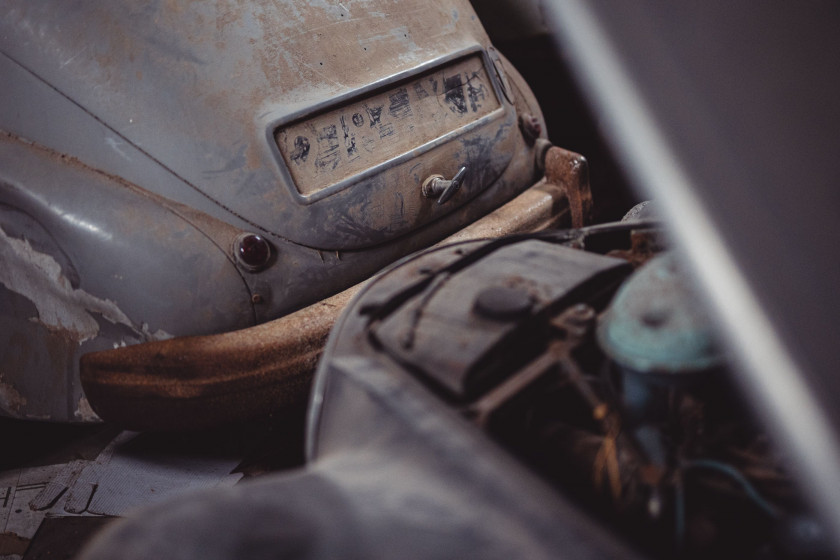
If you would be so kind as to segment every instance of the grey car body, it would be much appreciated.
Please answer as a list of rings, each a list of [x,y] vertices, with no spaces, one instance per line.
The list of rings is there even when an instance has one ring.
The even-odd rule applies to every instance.
[[[495,50],[467,1],[389,3],[377,0],[368,2],[180,2],[98,3],[46,1],[8,3],[0,20],[0,258],[0,415],[74,422],[96,420],[78,383],[78,359],[83,353],[176,336],[210,334],[246,327],[287,314],[359,281],[400,256],[445,237],[513,197],[536,180],[535,150],[516,126],[519,113],[542,117],[534,98],[514,69]],[[422,195],[422,182],[433,173],[451,177],[461,166],[469,168],[459,193],[444,205]],[[256,271],[235,257],[238,239],[249,232],[262,236],[272,248],[269,262]],[[438,101],[439,111],[430,110],[427,99]]]

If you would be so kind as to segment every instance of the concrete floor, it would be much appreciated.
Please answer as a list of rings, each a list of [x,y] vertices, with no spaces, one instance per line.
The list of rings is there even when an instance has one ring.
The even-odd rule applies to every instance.
[[[107,424],[71,425],[29,422],[0,418],[0,428],[4,451],[0,457],[0,537],[0,560],[72,559],[89,538],[115,517],[107,515],[67,515],[53,508],[44,515],[29,511],[29,501],[46,487],[63,466],[75,461],[94,461],[122,431],[119,427]],[[271,472],[295,468],[303,464],[304,407],[300,407],[272,417],[200,432],[142,434],[143,447],[147,450],[162,450],[196,459],[224,456],[233,459],[236,465],[232,472],[243,474],[239,482]],[[27,472],[34,482],[25,480]],[[40,474],[40,479],[31,477]]]

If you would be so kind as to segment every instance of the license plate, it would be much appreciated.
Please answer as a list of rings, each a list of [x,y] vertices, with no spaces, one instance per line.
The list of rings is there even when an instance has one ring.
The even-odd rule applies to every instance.
[[[412,151],[484,117],[501,107],[480,55],[475,55],[426,73],[386,90],[309,118],[278,128],[275,139],[298,191],[304,196],[310,195]]]

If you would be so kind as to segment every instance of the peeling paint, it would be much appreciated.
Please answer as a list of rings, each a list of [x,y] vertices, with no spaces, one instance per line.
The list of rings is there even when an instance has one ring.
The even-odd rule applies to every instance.
[[[0,410],[8,410],[17,413],[27,404],[27,399],[20,394],[12,385],[4,381],[4,375],[0,372]]]
[[[145,321],[142,325],[139,333],[142,337],[142,341],[165,340],[173,338],[174,336],[163,330],[159,329],[153,333],[150,331],[149,326]]]
[[[85,422],[97,421],[99,418],[97,414],[93,410],[85,396],[82,396],[79,401],[75,411],[74,412],[74,416],[77,420]]]
[[[171,338],[169,334],[161,330],[151,334],[146,324],[138,328],[113,301],[98,298],[80,289],[74,289],[69,279],[63,274],[60,264],[50,255],[36,251],[27,240],[9,237],[0,226],[0,261],[3,265],[0,269],[0,284],[30,300],[36,307],[39,316],[32,319],[42,324],[51,331],[58,332],[80,344],[97,336],[99,332],[99,325],[93,314],[97,314],[113,324],[122,324],[133,330],[144,341]]]

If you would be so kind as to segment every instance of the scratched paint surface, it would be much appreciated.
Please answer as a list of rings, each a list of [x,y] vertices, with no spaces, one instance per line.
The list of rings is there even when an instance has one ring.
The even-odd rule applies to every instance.
[[[370,97],[279,129],[276,134],[276,141],[299,192],[305,195],[315,192],[407,152],[489,114],[500,107],[480,56],[475,55]]]

